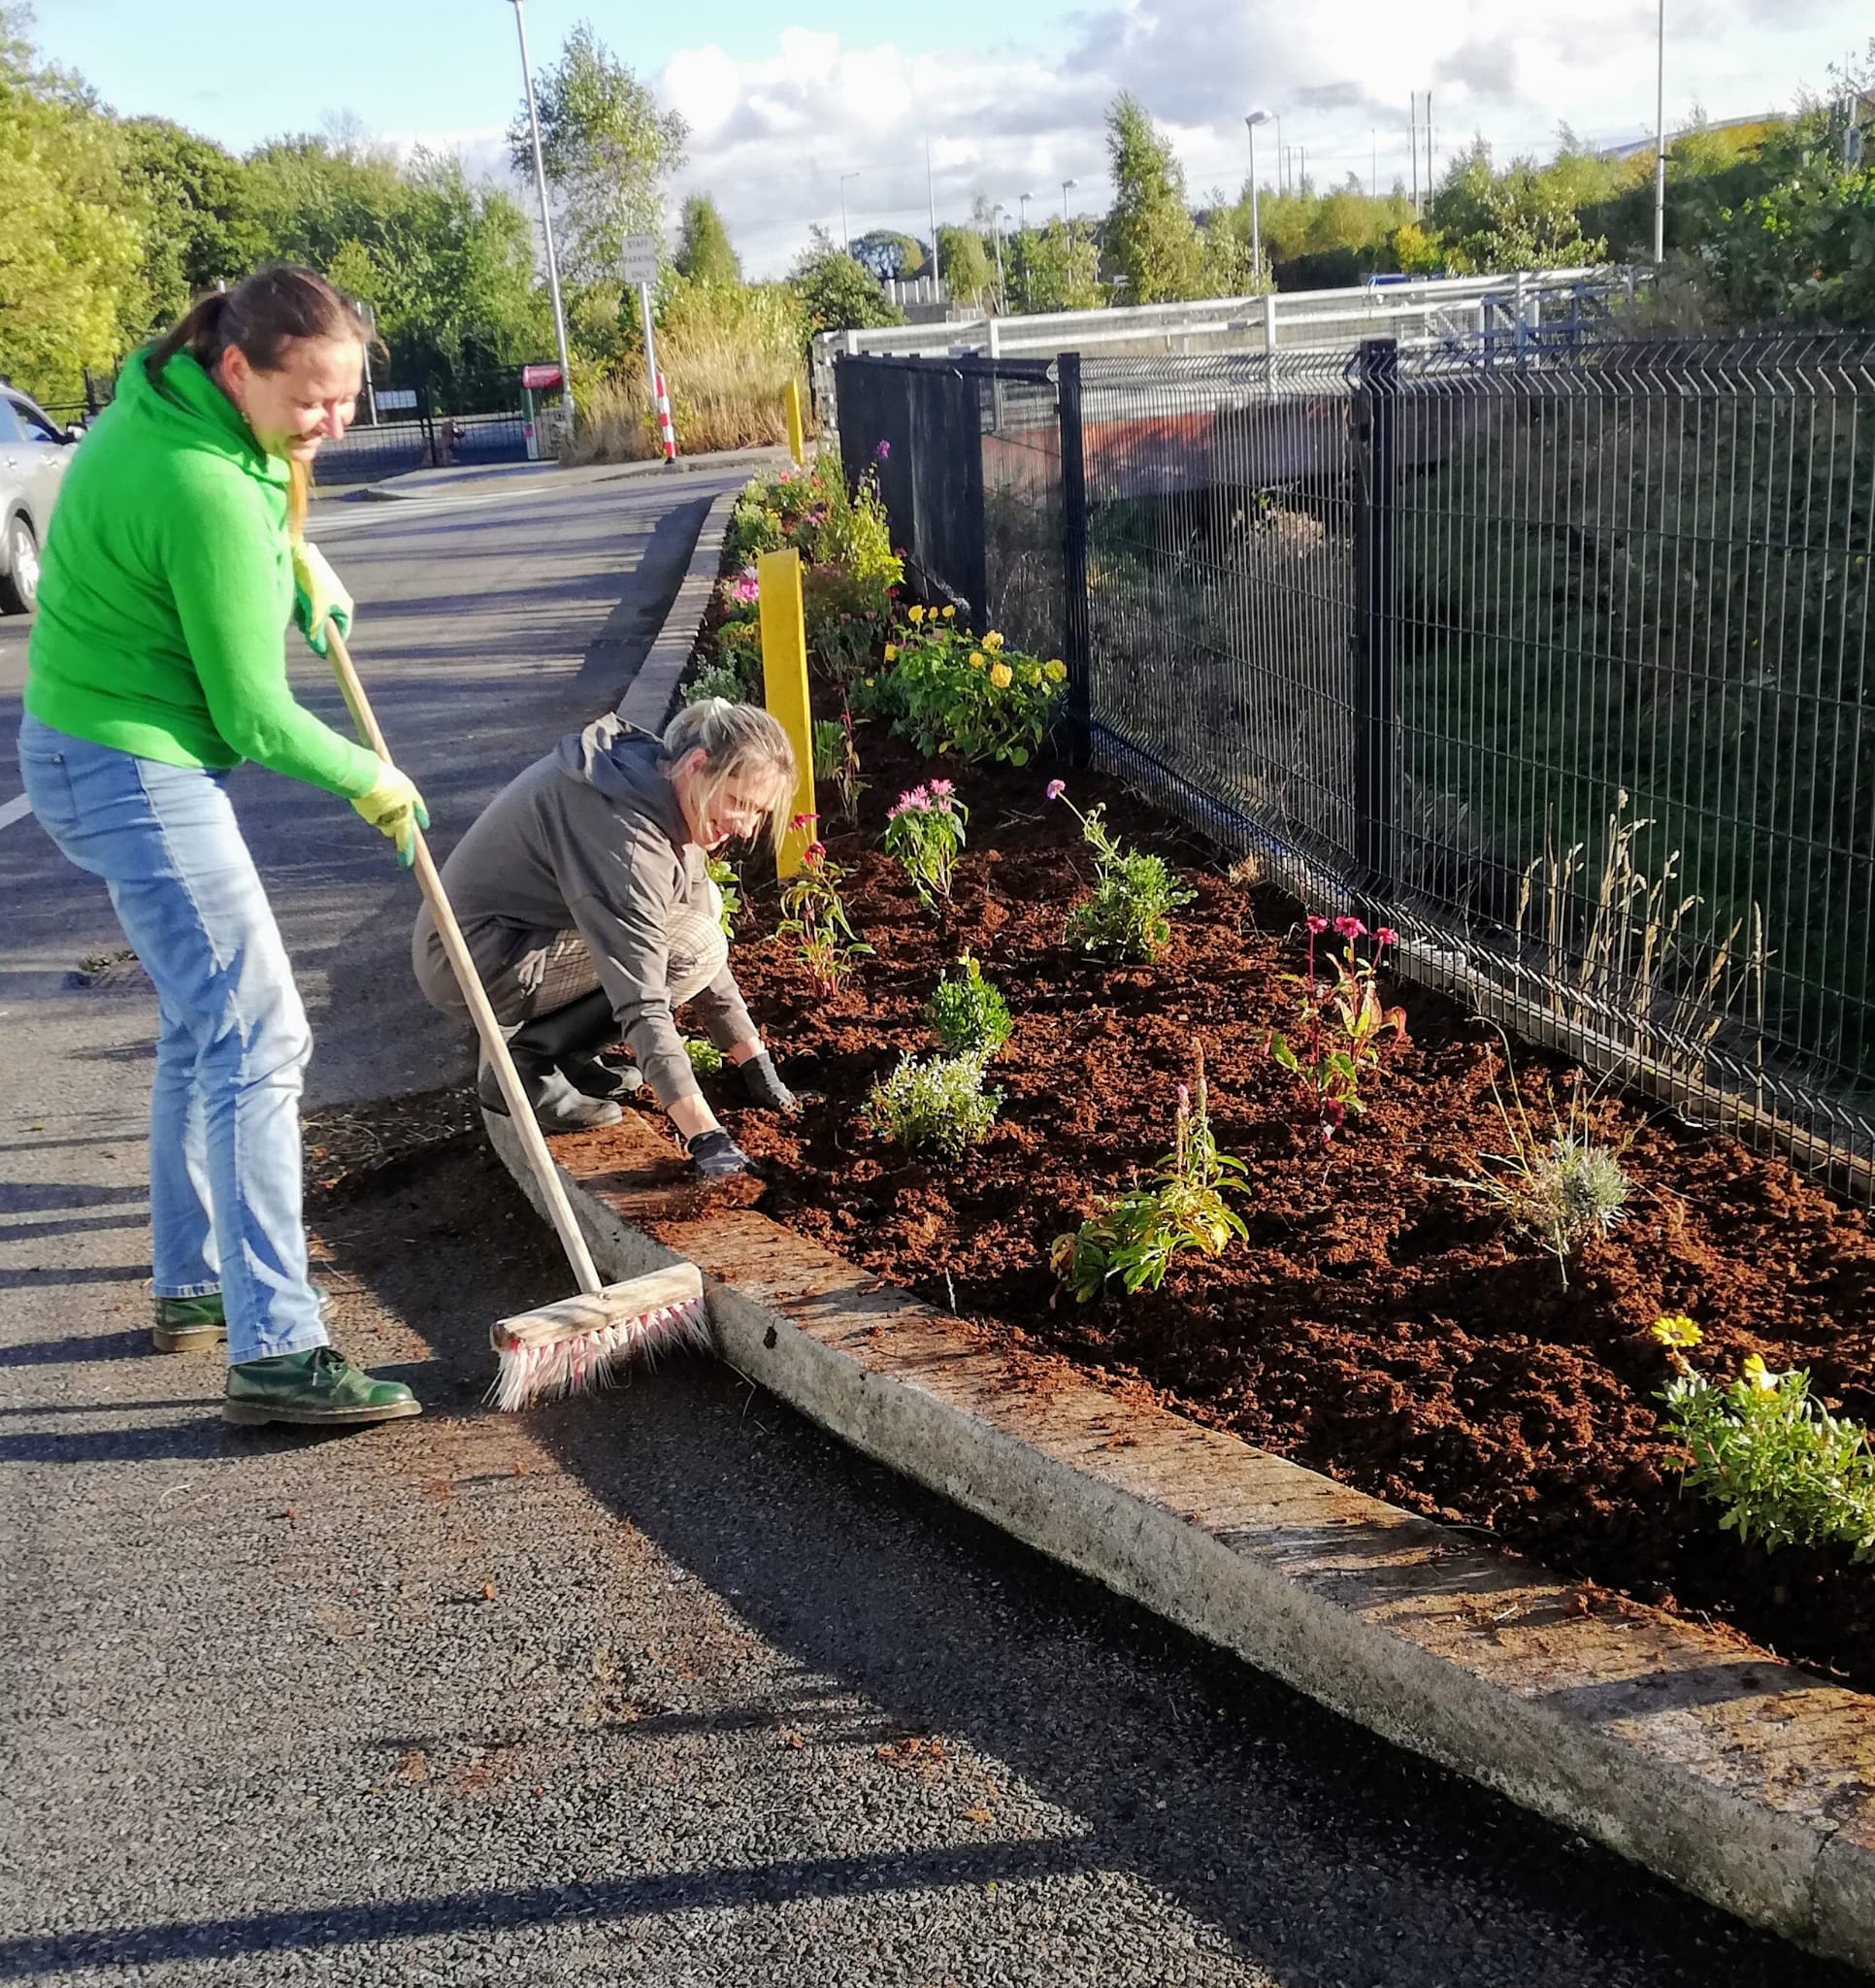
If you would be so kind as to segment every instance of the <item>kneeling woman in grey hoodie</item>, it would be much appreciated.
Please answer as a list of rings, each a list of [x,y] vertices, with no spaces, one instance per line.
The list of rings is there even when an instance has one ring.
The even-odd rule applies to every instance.
[[[785,1111],[797,1106],[760,1041],[729,967],[717,888],[707,877],[707,855],[734,839],[759,837],[777,845],[788,821],[797,778],[794,754],[783,728],[762,709],[712,698],[680,711],[661,739],[610,715],[592,722],[516,777],[477,818],[443,867],[444,884],[539,1121],[552,1132],[607,1124],[619,1118],[618,1096],[649,1083],[704,1175],[738,1173],[748,1163],[703,1099],[673,1015],[677,1005],[692,1003],[713,1043],[738,1069],[753,1103]],[[413,932],[412,964],[425,997],[446,1014],[467,1012],[427,909]],[[623,1037],[637,1069],[615,1073],[596,1060],[597,1050]],[[484,1107],[506,1111],[499,1088],[484,1064],[477,1086]]]

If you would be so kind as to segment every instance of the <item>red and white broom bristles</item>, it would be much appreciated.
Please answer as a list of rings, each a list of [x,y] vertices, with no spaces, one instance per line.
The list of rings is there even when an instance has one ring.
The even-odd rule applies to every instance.
[[[675,1280],[690,1287],[659,1303],[671,1291],[671,1273],[646,1277],[645,1307],[581,1326],[578,1313],[589,1315],[592,1305],[629,1295],[630,1287],[614,1287],[591,1300],[580,1300],[498,1323],[491,1336],[498,1367],[487,1399],[499,1411],[513,1412],[537,1403],[595,1392],[616,1382],[633,1364],[653,1365],[665,1352],[713,1349],[713,1342],[707,1305],[694,1268]]]

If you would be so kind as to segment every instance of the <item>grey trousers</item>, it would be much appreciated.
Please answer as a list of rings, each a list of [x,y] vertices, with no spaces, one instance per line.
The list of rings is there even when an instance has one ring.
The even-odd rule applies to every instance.
[[[507,1030],[554,1011],[596,990],[602,982],[589,947],[576,928],[558,932],[548,944],[526,953],[489,982],[486,990],[498,1020]],[[695,998],[718,977],[728,961],[728,943],[720,924],[721,893],[712,881],[708,886],[708,902],[680,914],[671,930],[669,949],[670,997],[673,1009]]]

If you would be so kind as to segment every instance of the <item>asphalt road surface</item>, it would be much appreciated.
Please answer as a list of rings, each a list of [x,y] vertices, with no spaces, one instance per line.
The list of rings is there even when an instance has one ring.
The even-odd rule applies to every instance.
[[[423,1394],[423,1419],[325,1441],[220,1423],[218,1357],[148,1354],[143,1126],[154,1004],[130,963],[72,983],[121,944],[101,888],[63,866],[29,818],[7,820],[17,774],[0,761],[0,1979],[70,1983],[589,1983],[1254,1984],[1267,1988],[1833,1988],[1853,1977],[1809,1961],[1311,1706],[857,1459],[710,1363],[681,1362],[612,1395],[507,1419],[479,1409],[488,1318],[566,1291],[549,1238],[472,1134],[374,1175],[353,1163],[413,1137],[366,1100],[446,1124],[467,1045],[415,1000],[404,959],[413,895],[380,842],[337,802],[247,769],[236,799],[275,898],[314,1020],[312,1174],[342,1181],[315,1209],[316,1255],[343,1344]],[[313,530],[360,600],[355,654],[446,845],[489,794],[565,728],[612,703],[663,612],[708,497],[728,480],[537,472],[438,480],[410,503],[322,503]],[[0,739],[16,722],[22,632],[0,627]],[[343,718],[312,659],[295,667],[311,700]]]

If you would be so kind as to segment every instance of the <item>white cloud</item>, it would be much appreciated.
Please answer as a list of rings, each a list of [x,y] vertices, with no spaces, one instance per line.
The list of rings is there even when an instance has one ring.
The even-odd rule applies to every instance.
[[[1076,178],[1075,211],[1102,211],[1109,199],[1102,116],[1118,90],[1133,89],[1175,142],[1193,193],[1241,184],[1246,155],[1242,113],[1257,106],[1282,115],[1284,141],[1307,147],[1310,175],[1318,183],[1378,169],[1383,184],[1406,171],[1406,95],[1431,86],[1441,155],[1479,129],[1503,155],[1546,149],[1560,120],[1601,143],[1637,137],[1652,128],[1655,0],[1526,0],[1510,18],[1494,0],[1437,0],[1410,13],[1390,0],[1353,0],[1299,11],[1287,0],[1125,0],[1077,15],[1057,41],[921,52],[887,40],[862,47],[804,26],[783,30],[773,52],[745,61],[710,42],[674,54],[655,81],[660,97],[690,121],[689,160],[674,192],[711,191],[752,276],[782,274],[816,221],[838,233],[844,173],[851,232],[886,225],[925,234],[927,138],[939,221],[963,220],[977,193],[1016,209],[1021,192],[1035,195],[1032,215],[1059,212],[1062,179]],[[1697,102],[1714,117],[1787,106],[1800,86],[1822,84],[1826,65],[1867,36],[1859,0],[1697,0],[1697,17],[1669,18],[1667,95],[1670,120]],[[452,134],[468,164],[503,165],[500,133]],[[1266,175],[1273,171],[1275,133],[1265,126],[1258,152]]]

